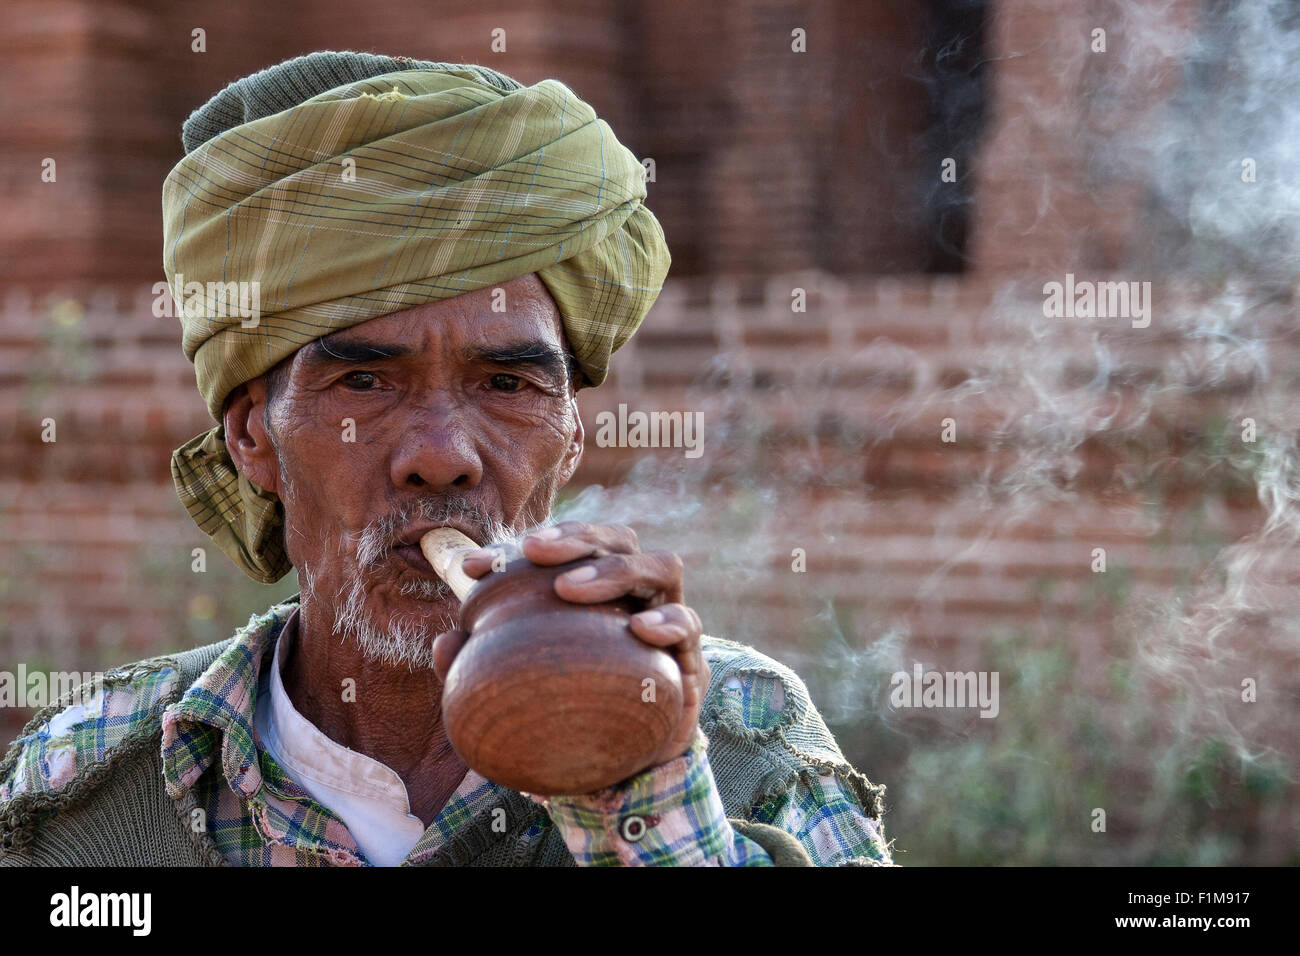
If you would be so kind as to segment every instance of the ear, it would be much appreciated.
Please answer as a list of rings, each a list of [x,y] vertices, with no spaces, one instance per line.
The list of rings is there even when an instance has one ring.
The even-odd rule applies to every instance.
[[[237,469],[259,488],[280,495],[278,458],[265,424],[266,385],[264,378],[259,377],[237,387],[228,398],[223,416],[224,431],[227,450]]]
[[[577,468],[582,456],[585,442],[585,430],[577,405],[576,396],[570,396],[570,408],[574,424],[574,432],[560,467],[560,483],[561,487],[571,479]]]

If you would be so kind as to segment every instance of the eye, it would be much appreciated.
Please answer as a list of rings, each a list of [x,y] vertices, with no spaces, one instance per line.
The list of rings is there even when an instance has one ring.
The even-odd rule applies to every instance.
[[[507,373],[497,373],[491,377],[490,381],[491,385],[494,389],[510,392],[514,392],[520,390],[524,385],[524,381],[518,376]]]
[[[350,388],[354,390],[371,390],[377,383],[377,378],[373,373],[361,371],[352,371],[343,377],[343,382]]]

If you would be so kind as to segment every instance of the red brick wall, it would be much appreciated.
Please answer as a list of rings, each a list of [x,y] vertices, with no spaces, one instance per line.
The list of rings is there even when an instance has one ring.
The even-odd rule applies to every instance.
[[[1144,586],[1159,587],[1201,567],[1208,553],[1189,539],[1188,514],[1213,506],[1196,531],[1229,542],[1259,527],[1262,513],[1252,485],[1206,444],[1236,439],[1238,421],[1261,399],[1246,374],[1213,385],[1177,380],[1174,356],[1193,356],[1196,342],[1171,329],[1155,342],[1133,330],[1102,329],[1120,345],[1109,398],[1068,392],[1096,376],[1098,363],[1088,331],[1104,324],[1043,320],[1031,293],[1026,305],[1007,296],[1011,280],[927,278],[840,281],[818,273],[770,277],[747,291],[733,280],[682,280],[670,285],[631,344],[618,355],[608,384],[580,396],[589,442],[575,485],[618,482],[642,458],[681,466],[685,491],[760,489],[782,496],[769,554],[755,557],[754,598],[781,605],[791,547],[806,548],[815,595],[874,613],[915,617],[919,640],[953,643],[1043,614],[1077,616],[1088,593],[1090,548],[1107,547]],[[209,425],[170,319],[153,318],[148,295],[104,287],[81,299],[27,302],[12,292],[0,319],[6,428],[0,435],[4,501],[7,650],[55,642],[94,656],[106,637],[122,634],[133,652],[168,645],[151,590],[149,552],[163,543],[178,550],[169,572],[189,581],[189,549],[207,544],[175,501],[167,470],[171,450]],[[598,447],[595,415],[623,403],[634,409],[697,409],[705,415],[705,454],[692,462],[681,453]],[[1061,408],[1046,416],[1034,405],[1042,383],[1060,390]],[[1281,364],[1298,357],[1295,334],[1280,338],[1272,357]],[[1046,575],[1065,582],[1051,597],[1034,598],[1033,582]],[[793,287],[809,290],[809,311],[795,316],[789,304]],[[1024,356],[1048,362],[1035,382],[1020,369]],[[220,600],[219,612],[231,624],[250,608]],[[1033,324],[1050,333],[1050,347],[1023,341]],[[957,425],[957,442],[941,442],[941,422],[951,416]],[[41,442],[42,420],[56,420],[57,442]],[[1100,409],[1115,416],[1110,428],[1083,420]],[[1169,301],[1177,290],[1158,286],[1155,296]]]

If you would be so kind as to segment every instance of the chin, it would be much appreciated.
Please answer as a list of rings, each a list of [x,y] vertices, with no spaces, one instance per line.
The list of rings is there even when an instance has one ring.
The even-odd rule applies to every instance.
[[[455,596],[442,581],[421,576],[402,575],[392,593],[401,604],[416,602],[422,604],[442,604],[451,603]]]
[[[376,592],[369,592],[363,606],[351,605],[339,614],[335,623],[335,632],[351,637],[367,658],[380,663],[432,669],[433,665],[433,641],[440,633],[455,628],[458,617],[454,608],[442,602],[392,595],[379,596]]]

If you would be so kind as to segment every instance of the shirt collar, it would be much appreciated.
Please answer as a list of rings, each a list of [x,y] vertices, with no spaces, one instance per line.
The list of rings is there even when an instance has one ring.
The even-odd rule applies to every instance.
[[[163,774],[168,794],[177,799],[187,792],[212,764],[219,750],[223,775],[231,788],[249,800],[258,795],[264,784],[254,740],[253,723],[260,675],[266,656],[272,652],[279,634],[298,608],[297,597],[252,618],[214,662],[163,715]]]

